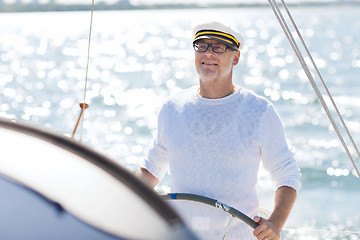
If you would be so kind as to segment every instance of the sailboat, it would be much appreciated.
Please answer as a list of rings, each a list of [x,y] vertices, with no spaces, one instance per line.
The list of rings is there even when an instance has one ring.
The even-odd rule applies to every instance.
[[[64,210],[71,212],[71,210],[65,210],[67,209],[71,209],[71,207],[69,208],[65,207],[67,206],[66,201],[65,202],[61,202],[61,201],[56,199],[56,195],[54,198],[52,195],[53,194],[45,193],[41,193],[41,191],[34,186],[35,187],[30,186],[26,186],[29,183],[23,179],[17,179],[17,177],[12,177],[8,172],[7,175],[9,175],[6,180],[11,179],[10,183],[16,182],[16,184],[14,185],[24,187],[24,184],[33,194],[34,192],[38,195],[36,196],[43,196],[39,199],[45,199],[47,203],[53,203],[55,204],[50,205],[55,207],[52,209],[58,209],[56,210],[57,212],[59,208],[61,211],[59,212],[64,212]],[[100,229],[102,229],[98,232],[106,232],[106,235],[111,235],[112,237],[115,235],[122,235],[119,233],[115,233],[111,230],[108,229],[108,227],[99,226],[97,223],[92,224],[95,226],[96,231]],[[17,140],[13,142],[13,146],[8,148],[11,149],[11,153],[16,152],[26,145],[22,143],[21,148],[18,144],[18,143],[23,141],[21,140],[19,141]],[[221,202],[215,202],[216,207],[217,207],[222,210],[229,210],[231,206],[226,206],[226,204],[222,204]],[[89,218],[91,219],[85,219],[84,217],[80,216],[81,214],[79,216],[74,213],[72,213],[73,214],[82,221],[87,223],[92,222],[91,217]],[[56,151],[55,153],[48,156],[49,155],[45,155],[45,158],[49,159],[53,158],[51,157],[58,154],[57,153]],[[12,123],[10,124],[6,123],[7,127],[5,127],[5,131],[3,132],[7,132],[9,127],[7,126],[14,124],[14,125],[18,125],[20,124]],[[15,132],[17,132],[13,134],[21,136],[25,134],[21,133],[19,134],[16,130]],[[133,215],[141,215],[141,213],[139,212],[137,212],[139,214],[135,214],[136,212],[132,212]],[[35,155],[36,157],[37,151],[36,154],[31,154],[28,152],[27,156]],[[34,139],[30,142],[36,142],[40,140]],[[3,139],[3,143],[7,143],[6,139]],[[19,159],[26,159],[22,156],[21,155]],[[106,163],[107,164],[113,161],[105,161]],[[10,153],[5,156],[13,156]],[[73,141],[70,140],[70,143],[73,144]],[[30,190],[33,188],[36,190],[34,191]],[[181,196],[181,194],[178,194],[176,198],[179,196]],[[61,152],[64,150],[60,149],[60,153]],[[45,143],[46,146],[49,143]],[[76,172],[82,172],[80,170]],[[186,239],[191,239],[189,238],[183,238]],[[140,227],[136,229],[141,229]],[[0,135],[1,136],[6,136],[4,135]],[[166,233],[163,235],[166,236]],[[9,145],[5,145],[3,146],[7,146]],[[41,147],[41,149],[45,149],[43,148]],[[127,226],[129,225],[125,225],[123,226]],[[76,142],[75,145],[77,146]],[[40,165],[43,164],[42,162]],[[152,194],[150,193],[149,192],[150,195],[149,196]],[[56,146],[58,145],[56,144],[55,144]],[[52,147],[48,148],[50,149]],[[78,155],[76,154],[75,154],[76,156]],[[74,163],[73,163],[74,165],[76,164]],[[72,166],[72,164],[69,165]],[[117,168],[116,165],[115,168]],[[46,173],[49,174],[49,173],[50,172]],[[141,192],[143,190],[142,188]],[[184,230],[185,232],[187,231],[185,230]],[[127,236],[127,234],[124,235]],[[26,133],[25,136],[27,135]],[[52,146],[51,144],[49,145]],[[112,168],[114,167],[113,165]],[[202,198],[204,197],[203,195]],[[127,205],[122,205],[125,206]]]
[[[0,119],[0,144],[1,148],[0,169],[0,184],[1,200],[0,215],[1,239],[10,239],[121,239],[197,239],[173,210],[169,207],[153,192],[137,179],[127,170],[106,157],[78,142],[58,134],[21,123]]]

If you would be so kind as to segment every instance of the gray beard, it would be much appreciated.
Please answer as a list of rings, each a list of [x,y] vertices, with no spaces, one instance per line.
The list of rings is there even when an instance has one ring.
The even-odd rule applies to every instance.
[[[200,71],[199,75],[200,81],[206,83],[215,82],[218,77],[218,76],[217,72],[214,72],[214,73],[210,75],[211,74],[202,74]]]

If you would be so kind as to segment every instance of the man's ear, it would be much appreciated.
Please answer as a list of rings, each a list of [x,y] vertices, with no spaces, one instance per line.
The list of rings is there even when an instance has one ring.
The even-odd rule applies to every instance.
[[[236,52],[234,56],[233,62],[233,66],[235,66],[239,63],[240,55],[240,51],[239,50],[237,51]]]

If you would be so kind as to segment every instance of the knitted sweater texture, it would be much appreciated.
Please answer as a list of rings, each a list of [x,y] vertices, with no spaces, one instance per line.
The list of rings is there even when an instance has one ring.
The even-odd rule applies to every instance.
[[[294,157],[288,146],[281,121],[272,104],[267,100],[243,88],[238,88],[234,94],[218,99],[209,99],[201,97],[197,91],[197,87],[193,87],[168,98],[159,113],[158,126],[158,131],[143,165],[149,172],[160,180],[169,169],[171,181],[171,191],[198,194],[213,198],[234,207],[248,215],[255,216],[259,207],[256,189],[258,171],[261,160],[265,169],[270,172],[271,177],[277,187],[288,186],[298,191],[301,187],[300,176],[301,176]],[[181,203],[175,207],[193,229],[204,239],[219,239],[215,232],[218,227],[223,230],[223,222],[226,221],[226,216],[218,210],[214,211],[206,207],[185,203]],[[231,230],[227,239],[252,239],[251,229],[238,221]]]

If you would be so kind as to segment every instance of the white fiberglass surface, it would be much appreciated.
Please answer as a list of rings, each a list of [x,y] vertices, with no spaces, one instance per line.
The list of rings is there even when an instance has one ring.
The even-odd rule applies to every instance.
[[[115,235],[135,239],[160,239],[162,234],[168,231],[169,225],[147,203],[124,184],[93,164],[72,153],[43,140],[20,133],[0,128],[0,173],[9,176],[29,187],[41,193],[51,200],[58,202],[67,210],[82,220],[92,225]]]

